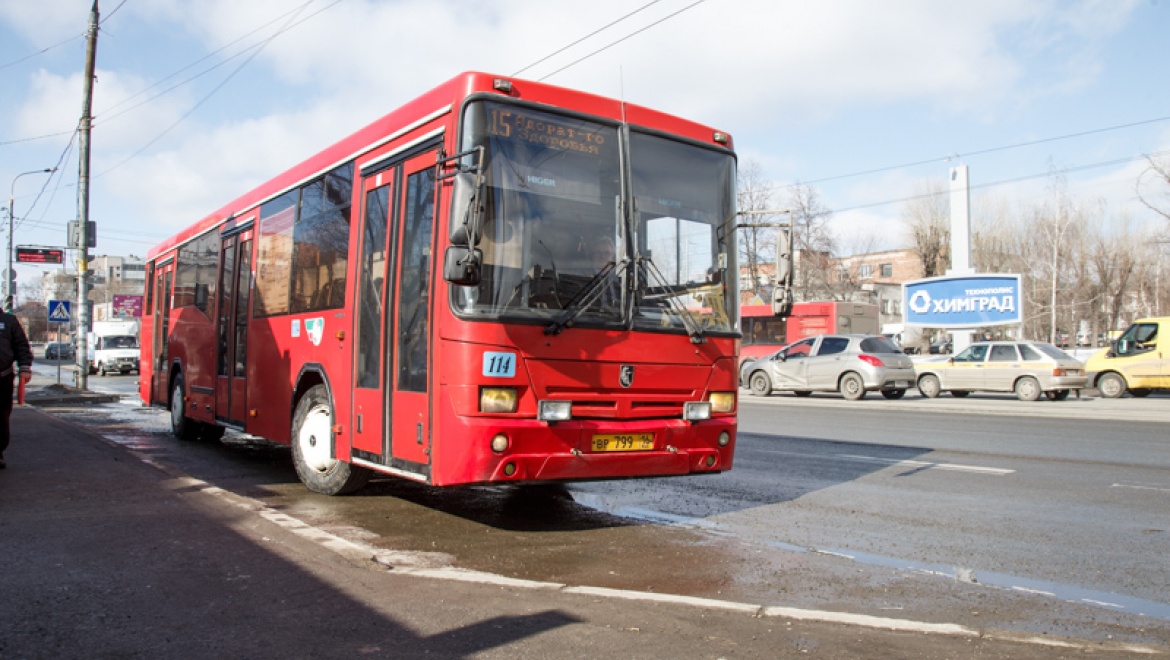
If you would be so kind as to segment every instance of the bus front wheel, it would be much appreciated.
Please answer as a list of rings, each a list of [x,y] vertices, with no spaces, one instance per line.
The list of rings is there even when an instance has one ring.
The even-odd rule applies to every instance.
[[[363,487],[368,481],[370,473],[367,469],[337,460],[334,456],[332,423],[333,417],[332,405],[324,385],[316,385],[309,390],[299,402],[293,419],[292,438],[292,451],[295,468],[300,479],[309,490],[326,495],[339,495],[353,492]]]

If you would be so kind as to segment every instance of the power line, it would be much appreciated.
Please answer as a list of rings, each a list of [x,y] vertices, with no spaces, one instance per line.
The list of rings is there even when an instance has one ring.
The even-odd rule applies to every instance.
[[[598,34],[636,14],[657,3],[660,0],[652,0],[652,1],[596,30],[561,48],[512,74],[513,77],[518,76],[525,71],[532,68],[582,42]]]
[[[82,33],[53,45],[44,48],[40,50],[4,64],[0,64],[0,70],[11,67],[46,53],[54,49],[76,40],[85,38],[86,34]]]
[[[123,99],[118,103],[104,110],[103,120],[110,120],[159,97],[202,76],[207,74],[250,51],[264,46],[265,41],[249,46],[214,65],[151,97],[120,112],[108,116],[104,116],[167,81],[232,47],[291,14],[298,13],[317,0],[309,0],[301,5],[244,34],[232,41],[162,78],[137,93]],[[342,0],[336,1],[293,25],[290,28],[303,22],[330,8]]]
[[[1163,151],[1069,167],[1042,173],[1025,175],[981,184],[970,185],[970,189],[975,190],[989,188],[1041,178],[1058,174],[1064,174],[1092,169],[1129,163],[1151,157],[1158,157],[1170,155],[1170,150]],[[866,209],[931,198],[936,195],[929,193],[924,193],[900,198],[836,209],[832,209],[832,213],[838,213]]]
[[[854,177],[948,161],[957,157],[985,155],[991,153],[1079,137],[1166,121],[1170,120],[1170,116],[1162,117],[1056,136],[974,151],[961,154],[956,154],[919,161],[877,168],[805,181],[787,186],[800,185],[811,185]]]
[[[337,0],[299,21],[294,21],[303,9],[316,0],[310,0],[298,8],[283,27],[259,44],[246,59],[209,92],[173,123],[137,150],[116,164],[98,174],[95,178],[103,176],[116,169],[140,155],[168,134],[175,128],[193,114],[204,104],[208,101],[271,43],[275,39],[294,27],[307,20],[340,3],[343,0]]]
[[[693,8],[706,0],[697,0],[697,1],[648,25],[633,32],[566,65],[538,79],[538,81],[543,81],[569,68],[639,34]]]

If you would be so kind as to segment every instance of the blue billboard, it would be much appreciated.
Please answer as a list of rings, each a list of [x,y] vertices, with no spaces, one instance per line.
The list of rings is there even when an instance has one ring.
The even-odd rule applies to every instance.
[[[977,276],[945,276],[912,281],[903,284],[904,324],[949,329],[1018,324],[1022,321],[1021,298],[1021,279],[1019,275],[981,275]]]

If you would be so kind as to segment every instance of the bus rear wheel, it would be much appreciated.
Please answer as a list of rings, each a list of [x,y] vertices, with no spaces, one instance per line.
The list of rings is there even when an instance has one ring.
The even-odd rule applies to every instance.
[[[189,441],[197,439],[201,429],[198,422],[187,417],[185,413],[184,392],[184,381],[182,375],[177,375],[174,381],[170,405],[172,434],[180,440]]]
[[[309,390],[299,402],[293,419],[292,438],[292,451],[295,468],[302,483],[311,491],[327,495],[339,495],[353,492],[365,486],[370,476],[369,470],[337,460],[333,454],[333,409],[325,385],[316,385]]]

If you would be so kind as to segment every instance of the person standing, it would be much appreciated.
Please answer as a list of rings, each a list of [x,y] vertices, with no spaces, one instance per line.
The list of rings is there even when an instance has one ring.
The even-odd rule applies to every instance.
[[[30,380],[33,357],[27,337],[22,326],[14,315],[0,311],[0,417],[0,470],[7,467],[3,454],[9,444],[10,431],[9,420],[13,406],[14,383],[17,372],[22,383],[26,383]]]

